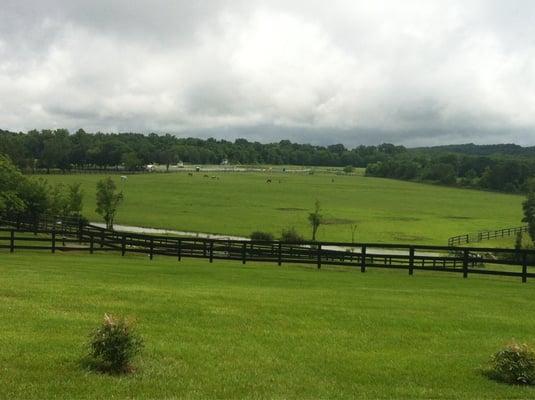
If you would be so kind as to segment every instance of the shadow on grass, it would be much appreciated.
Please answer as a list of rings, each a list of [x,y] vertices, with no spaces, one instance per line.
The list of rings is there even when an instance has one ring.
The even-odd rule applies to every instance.
[[[510,382],[504,379],[495,371],[491,368],[480,368],[480,374],[486,378],[502,385],[511,387],[528,388],[535,391],[535,385],[527,383],[520,381],[514,382]]]
[[[128,376],[138,371],[130,364],[126,366],[119,369],[113,367],[111,364],[96,360],[90,356],[87,355],[82,357],[79,361],[79,366],[83,369],[89,372],[103,374],[111,376],[122,376],[120,377]]]

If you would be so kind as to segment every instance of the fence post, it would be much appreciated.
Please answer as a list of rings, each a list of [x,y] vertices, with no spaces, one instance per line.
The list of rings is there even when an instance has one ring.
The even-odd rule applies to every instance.
[[[282,262],[282,244],[280,241],[278,244],[278,265],[281,266]]]
[[[363,274],[366,270],[366,247],[364,244],[361,249],[361,271]]]
[[[94,248],[94,235],[92,231],[90,234],[90,254],[93,254]]]
[[[10,253],[13,253],[15,248],[15,231],[13,228],[10,232]]]
[[[83,226],[83,221],[80,220],[79,223],[79,242],[81,245],[83,238],[83,230],[84,224]]]
[[[211,242],[210,240],[209,251],[209,262],[212,263],[213,261],[213,243],[214,245],[213,239]]]
[[[469,257],[468,250],[466,249],[464,250],[463,263],[463,278],[467,278],[468,274],[468,255]]]
[[[245,264],[246,262],[246,245],[245,241],[242,245],[242,264]]]
[[[123,256],[125,255],[126,245],[126,235],[124,234],[122,235],[121,250],[121,255]]]
[[[181,248],[182,240],[180,239],[178,239],[177,246],[177,251],[178,261],[181,261]]]
[[[154,259],[153,258],[153,239],[151,236],[150,243],[150,260]]]
[[[411,246],[409,250],[409,275],[413,275],[414,261],[414,256],[415,250],[413,246]]]
[[[524,250],[522,257],[522,281],[524,284],[527,280],[527,254]]]
[[[320,242],[317,246],[317,268],[320,269],[321,269],[321,248],[322,246]]]
[[[52,230],[52,253],[55,253],[56,241],[56,232],[54,227]]]

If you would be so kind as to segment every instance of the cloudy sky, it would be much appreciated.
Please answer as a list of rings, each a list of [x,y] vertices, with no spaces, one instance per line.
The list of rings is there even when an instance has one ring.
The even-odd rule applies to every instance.
[[[426,145],[470,142],[535,144],[535,1],[529,0],[402,0],[391,1],[325,0],[154,0],[148,1],[0,0],[0,128],[25,131],[34,128],[83,128],[89,131],[167,132],[180,135],[234,139],[240,137],[266,142],[284,139],[322,144],[343,143],[350,145],[389,142],[408,145]]]

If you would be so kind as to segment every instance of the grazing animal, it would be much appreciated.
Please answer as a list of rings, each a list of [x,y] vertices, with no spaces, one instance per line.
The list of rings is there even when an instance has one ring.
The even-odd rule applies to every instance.
[[[271,178],[268,178],[266,181],[266,183],[271,183],[272,182]]]
[[[218,177],[215,176],[211,176],[211,179],[215,179]]]
[[[193,176],[193,173],[189,172],[191,173],[188,173],[189,176]]]
[[[202,176],[205,178],[209,178],[209,176],[205,174],[205,175]]]

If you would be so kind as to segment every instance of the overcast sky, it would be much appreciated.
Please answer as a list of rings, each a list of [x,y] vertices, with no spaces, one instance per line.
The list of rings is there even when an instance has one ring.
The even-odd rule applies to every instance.
[[[0,0],[0,128],[25,131],[34,128],[60,128],[108,131],[165,132],[181,135],[234,139],[240,137],[266,142],[284,139],[321,144],[343,143],[350,146],[388,142],[409,145],[427,145],[470,142],[535,144],[535,1],[505,0],[424,0],[368,1],[346,0],[205,0],[118,1],[102,0]]]

